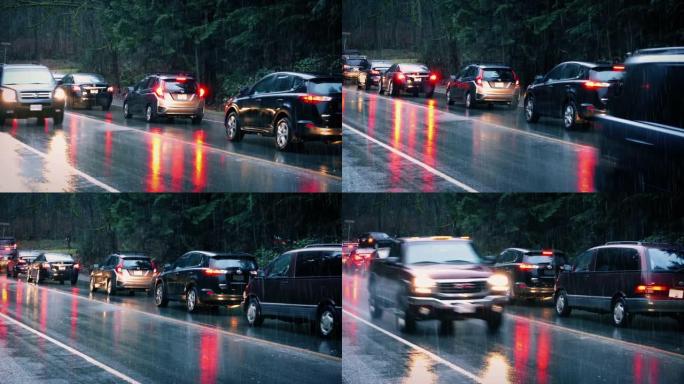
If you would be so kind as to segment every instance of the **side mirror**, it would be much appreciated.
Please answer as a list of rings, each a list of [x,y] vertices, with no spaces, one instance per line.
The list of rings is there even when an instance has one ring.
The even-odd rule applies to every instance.
[[[57,83],[58,86],[63,84],[63,80],[58,80]]]
[[[172,265],[168,263],[167,263],[163,265],[163,271],[166,271],[171,269]]]

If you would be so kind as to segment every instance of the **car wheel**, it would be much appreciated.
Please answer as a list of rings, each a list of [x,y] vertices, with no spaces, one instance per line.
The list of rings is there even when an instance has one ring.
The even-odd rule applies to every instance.
[[[31,277],[31,273],[29,269],[26,274],[26,281],[27,283],[31,283],[32,281]]]
[[[450,93],[450,89],[447,89],[446,94],[446,99],[447,105],[452,105],[454,104],[454,100],[451,97]]]
[[[565,291],[561,291],[556,295],[555,304],[555,308],[557,315],[561,317],[565,317],[569,316],[571,312],[571,308],[569,305]]]
[[[368,80],[366,80],[364,89],[367,91],[368,91],[372,88],[371,87],[372,82],[368,82]]]
[[[383,93],[384,95],[383,82],[381,79],[379,86],[378,87],[378,94],[382,95]]]
[[[224,124],[226,130],[226,134],[229,141],[238,142],[242,140],[244,136],[244,132],[241,130],[237,112],[231,111],[226,118]]]
[[[4,125],[5,121],[5,117],[0,117],[0,127]]]
[[[574,100],[569,100],[565,105],[563,111],[563,125],[566,130],[574,130],[577,126],[577,121],[578,119],[576,106]]]
[[[292,145],[292,133],[290,119],[287,117],[281,117],[276,124],[276,138],[275,140],[276,148],[281,151],[285,151],[289,149]]]
[[[126,118],[127,119],[132,117],[132,113],[130,112],[129,105],[126,101],[123,106],[123,110],[124,118]]]
[[[111,296],[115,295],[116,291],[116,289],[113,284],[111,279],[107,279],[106,284],[106,291],[107,295],[111,295]]]
[[[325,305],[321,310],[318,316],[317,323],[318,332],[321,337],[327,338],[331,336],[337,327],[334,314],[334,309],[332,305]]]
[[[499,330],[501,326],[503,318],[503,313],[501,312],[490,311],[486,314],[486,319],[487,327],[490,332],[495,332]]]
[[[198,294],[196,289],[193,285],[188,291],[186,297],[186,307],[188,312],[191,313],[197,312],[198,306]]]
[[[151,123],[152,121],[153,123],[156,118],[156,114],[154,110],[151,105],[147,105],[145,114],[145,118],[146,122]]]
[[[519,98],[518,96],[514,96],[514,97],[509,105],[509,108],[513,110],[515,110],[517,107],[519,102]]]
[[[191,124],[196,125],[202,124],[201,123],[203,119],[203,116],[196,116],[191,119]]]
[[[166,307],[168,304],[168,298],[166,290],[164,286],[163,282],[159,282],[155,287],[154,295],[156,307]]]
[[[454,321],[450,319],[441,319],[439,322],[439,334],[444,335],[446,335],[453,334],[454,330]]]
[[[261,309],[259,304],[256,298],[251,298],[248,304],[247,308],[245,312],[246,320],[250,326],[259,326],[263,323],[264,319],[261,313]]]
[[[467,110],[468,109],[472,108],[473,104],[472,92],[468,91],[470,92],[467,92],[464,98],[464,106]]]
[[[408,292],[405,293],[405,294],[398,298],[399,307],[396,314],[396,325],[400,332],[406,333],[410,333],[415,331],[416,327],[416,321],[414,316],[410,313],[407,300]]]
[[[417,91],[415,92],[413,92],[412,95],[415,99],[416,98],[419,96],[419,92]]]
[[[89,286],[89,290],[90,292],[94,292],[98,289],[95,286],[94,280],[91,276]]]
[[[529,96],[524,100],[525,114],[525,118],[528,123],[536,123],[539,119],[539,115],[536,111],[536,106],[534,96]]]
[[[619,327],[627,327],[633,318],[632,314],[628,312],[625,299],[621,297],[614,301],[612,308],[611,317],[614,326]]]
[[[64,116],[64,112],[63,112],[53,115],[53,124],[56,125],[61,125],[63,122]]]
[[[388,96],[396,96],[396,94],[394,86],[393,81],[390,81],[388,84],[388,92],[387,90]]]

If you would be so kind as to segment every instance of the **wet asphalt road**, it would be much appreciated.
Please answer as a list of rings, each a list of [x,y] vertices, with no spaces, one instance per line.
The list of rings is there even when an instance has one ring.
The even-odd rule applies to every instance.
[[[416,333],[407,335],[396,331],[393,314],[385,312],[380,320],[371,320],[368,312],[366,278],[354,275],[345,275],[343,295],[345,310],[343,321],[343,383],[350,383],[498,383],[669,383],[682,382],[684,378],[684,336],[673,319],[637,317],[630,329],[614,329],[606,316],[575,310],[569,318],[557,319],[550,305],[517,305],[508,307],[503,325],[498,334],[488,334],[484,321],[470,320],[456,322],[452,334],[441,333],[437,321],[419,322]]]
[[[0,281],[0,369],[5,384],[33,382],[64,383],[110,383],[127,382],[96,364],[101,364],[139,383],[228,383],[233,382],[280,383],[339,382],[341,373],[341,343],[340,339],[324,340],[310,334],[308,326],[267,319],[260,328],[248,328],[240,309],[221,309],[219,313],[205,312],[191,315],[186,313],[183,305],[171,302],[167,308],[157,309],[152,299],[143,293],[130,296],[120,294],[109,298],[100,292],[90,294],[84,281],[75,287],[48,283],[37,286],[1,276]],[[97,361],[92,363],[26,329],[27,326]]]
[[[2,161],[8,165],[1,173],[0,191],[9,192],[41,191],[66,192],[109,191],[138,192],[339,192],[341,188],[341,145],[310,142],[297,151],[283,153],[276,150],[273,138],[247,134],[241,143],[227,142],[220,112],[208,112],[200,126],[193,126],[188,119],[163,120],[148,125],[140,116],[124,119],[120,108],[113,105],[111,111],[105,112],[98,109],[67,111],[62,128],[55,128],[50,118],[39,124],[36,119],[8,120],[0,130],[0,142],[3,146]]]
[[[343,191],[356,192],[404,191],[427,192],[443,191],[498,192],[594,192],[605,171],[599,168],[599,137],[591,128],[570,132],[562,128],[560,119],[542,118],[535,124],[527,124],[520,107],[512,110],[505,106],[495,106],[491,110],[482,105],[468,111],[460,105],[448,106],[443,94],[436,93],[433,99],[403,95],[393,98],[377,94],[376,88],[364,93],[348,85],[343,92],[344,109],[343,166],[344,170]]]

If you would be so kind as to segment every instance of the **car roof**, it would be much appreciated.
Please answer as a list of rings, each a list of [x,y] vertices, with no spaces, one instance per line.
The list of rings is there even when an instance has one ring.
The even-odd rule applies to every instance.
[[[405,62],[403,63],[396,63],[396,65],[403,66],[407,65],[416,66],[420,66],[429,67],[425,64],[421,63],[409,63]]]
[[[47,67],[43,65],[33,64],[2,64],[2,67],[17,68],[41,68],[48,69]]]
[[[316,244],[310,244],[305,246],[304,248],[312,248],[331,247],[342,247],[342,244],[334,243],[318,243]]]
[[[115,253],[112,255],[118,256],[124,258],[150,258],[150,257],[142,253],[132,252],[121,252],[119,253]]]
[[[471,239],[468,237],[466,237],[440,236],[424,236],[420,237],[404,237],[397,239],[400,241],[405,243],[428,242],[448,241],[465,242],[471,242]]]
[[[502,64],[490,63],[472,63],[474,64],[469,64],[469,66],[471,65],[480,67],[485,68],[496,68],[507,69],[511,69],[511,67],[507,65]]]
[[[637,247],[656,248],[669,248],[680,249],[684,246],[677,244],[668,243],[662,242],[664,243],[641,241],[609,241],[602,245],[597,246],[593,248],[610,247],[623,247],[627,246],[635,248]]]
[[[322,245],[323,246],[313,247],[306,247],[297,249],[293,249],[286,252],[287,253],[306,251],[341,251],[343,246],[339,245],[332,246]]]
[[[68,253],[58,252],[54,252],[49,251],[45,252],[40,253],[47,256],[49,255],[52,256],[63,256],[74,257],[70,254]]]
[[[0,240],[15,240],[17,239],[13,236],[2,236],[4,237],[0,237]]]
[[[93,75],[97,76],[104,77],[103,75],[97,73],[91,72],[74,72],[72,73],[67,74],[70,75]]]
[[[684,46],[680,46],[678,47],[663,47],[653,48],[639,49],[633,52],[633,55],[657,54],[684,54]]]
[[[189,251],[192,252],[200,253],[202,254],[209,257],[239,257],[237,258],[248,257],[253,258],[254,256],[250,254],[243,252],[223,252],[201,251]]]

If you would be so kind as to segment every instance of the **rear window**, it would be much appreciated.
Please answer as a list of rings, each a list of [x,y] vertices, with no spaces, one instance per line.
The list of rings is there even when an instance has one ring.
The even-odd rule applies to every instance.
[[[102,76],[95,74],[74,74],[73,77],[74,81],[76,84],[87,83],[102,83],[106,82],[105,80]]]
[[[658,272],[680,272],[684,271],[684,251],[680,250],[650,248],[648,252],[651,269],[651,271]]]
[[[224,269],[229,268],[239,268],[245,270],[256,270],[257,266],[256,262],[252,259],[246,258],[240,258],[218,257],[210,258],[209,265],[210,268]]]
[[[427,66],[418,64],[403,64],[405,65],[400,65],[400,68],[402,72],[429,72],[429,70]]]
[[[54,84],[54,79],[48,68],[5,68],[3,72],[2,81],[2,85],[23,84],[31,83],[40,84]]]
[[[348,59],[346,62],[347,65],[354,66],[359,66],[366,60],[362,59]]]
[[[124,259],[123,260],[123,268],[128,269],[135,269],[133,268],[142,269],[152,269],[152,266],[149,258],[126,258]]]
[[[338,82],[331,79],[314,79],[308,81],[307,88],[308,92],[319,95],[323,95],[338,94],[342,92],[342,81]]]
[[[485,81],[493,81],[510,82],[514,81],[514,76],[512,70],[507,68],[487,68],[483,70],[483,77]]]
[[[553,262],[553,257],[551,256],[539,255],[525,255],[523,261],[523,262],[532,264],[549,263],[549,264]]]
[[[171,93],[183,93],[187,94],[196,93],[197,89],[197,85],[194,79],[181,80],[173,79],[164,80],[164,85],[166,90]]]
[[[48,262],[72,262],[74,261],[71,255],[65,254],[46,253],[48,254],[45,254],[45,257]]]
[[[617,81],[621,80],[624,75],[624,71],[614,71],[611,66],[604,68],[593,68],[590,72],[590,79],[593,80],[603,82]]]

